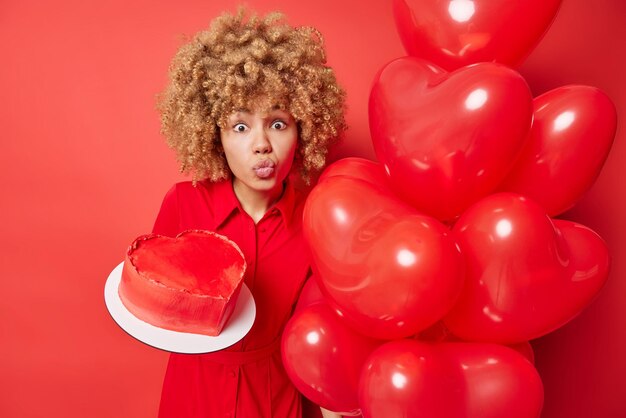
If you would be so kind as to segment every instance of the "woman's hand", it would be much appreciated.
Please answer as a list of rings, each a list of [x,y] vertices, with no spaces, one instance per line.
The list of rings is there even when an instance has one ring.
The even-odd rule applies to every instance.
[[[320,407],[320,410],[321,408],[323,418],[342,418],[342,415],[338,413],[333,412]]]

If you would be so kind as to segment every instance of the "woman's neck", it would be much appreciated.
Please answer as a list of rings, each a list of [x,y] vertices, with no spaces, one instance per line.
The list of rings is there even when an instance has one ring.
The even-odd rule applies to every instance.
[[[233,182],[233,190],[243,209],[253,220],[256,224],[262,218],[272,205],[273,205],[282,197],[284,190],[284,183],[275,189],[269,190],[255,190],[248,187],[243,183],[235,178]]]

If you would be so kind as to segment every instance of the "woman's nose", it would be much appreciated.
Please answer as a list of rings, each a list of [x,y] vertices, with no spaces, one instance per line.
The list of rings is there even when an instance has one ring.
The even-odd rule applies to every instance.
[[[253,147],[253,151],[257,154],[264,154],[272,152],[271,144],[267,135],[264,130],[260,130],[255,136]]]

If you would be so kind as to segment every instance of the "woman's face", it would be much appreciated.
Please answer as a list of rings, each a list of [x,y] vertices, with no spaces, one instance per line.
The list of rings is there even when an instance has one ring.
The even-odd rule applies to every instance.
[[[247,189],[251,192],[259,192],[271,195],[282,193],[283,182],[290,172],[294,158],[298,137],[296,122],[288,112],[278,109],[274,109],[267,112],[262,112],[254,110],[241,110],[230,115],[227,120],[225,128],[221,130],[221,141],[227,162],[234,176],[235,187]]]

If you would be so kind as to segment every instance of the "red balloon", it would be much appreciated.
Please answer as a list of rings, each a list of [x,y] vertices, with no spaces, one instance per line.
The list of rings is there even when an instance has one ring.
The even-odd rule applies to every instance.
[[[349,157],[338,160],[327,167],[319,177],[319,182],[332,177],[341,176],[345,176],[365,181],[382,190],[388,191],[389,186],[386,174],[381,164],[367,159],[356,157]]]
[[[525,358],[515,351],[501,345],[478,343],[442,343],[438,344],[424,343],[413,340],[402,340],[384,344],[374,351],[365,363],[359,385],[359,399],[364,418],[535,418],[540,416],[543,400],[543,386],[537,371]]]
[[[603,240],[589,228],[569,221],[551,220],[540,206],[529,199],[512,193],[498,193],[485,198],[467,210],[454,226],[454,231],[466,260],[466,277],[464,289],[456,305],[443,320],[452,333],[465,340],[511,343],[533,339],[549,333],[572,319],[593,299],[605,282],[609,266],[608,250]]]
[[[525,357],[531,364],[535,365],[535,356],[533,348],[530,342],[526,341],[522,341],[524,342],[520,342],[512,344],[509,344],[506,346],[516,351]]]
[[[393,7],[396,26],[404,47],[408,54],[428,60],[448,70],[453,70],[469,64],[480,62],[495,61],[512,67],[518,65],[537,44],[552,22],[560,6],[561,0],[451,0],[443,1],[421,0],[394,0]]]
[[[374,81],[369,102],[369,115],[370,129],[376,155],[388,174],[394,191],[404,200],[419,210],[444,221],[455,219],[471,204],[494,191],[510,170],[524,145],[532,121],[532,96],[524,79],[516,72],[501,65],[490,63],[475,64],[449,74],[425,61],[410,57],[404,57],[391,62],[380,71]]]
[[[609,97],[597,88],[586,86],[575,85],[557,88],[534,99],[535,112],[530,136],[520,157],[509,175],[500,187],[501,191],[511,191],[530,197],[542,206],[550,216],[555,216],[569,209],[591,186],[597,177],[608,155],[616,132],[617,116],[615,107]]]
[[[415,338],[420,341],[441,343],[442,342],[464,342],[464,341],[452,333],[445,325],[442,320],[416,335]],[[524,356],[533,364],[535,363],[534,351],[530,343],[526,341],[506,345],[506,346],[515,350]]]
[[[298,390],[313,402],[331,411],[343,412],[345,415],[360,414],[357,393],[359,377],[362,366],[369,354],[381,343],[357,333],[345,325],[341,321],[327,304],[318,304],[303,309],[296,313],[287,324],[282,337],[282,352],[283,362],[288,375]]]
[[[375,338],[388,339],[407,337],[431,325],[445,315],[453,305],[459,294],[463,281],[463,258],[450,232],[444,225],[432,218],[420,214],[384,190],[384,186],[377,186],[362,180],[341,175],[326,178],[312,190],[305,205],[303,231],[310,245],[316,274],[323,292],[331,305],[341,313],[348,324],[361,333]]]

